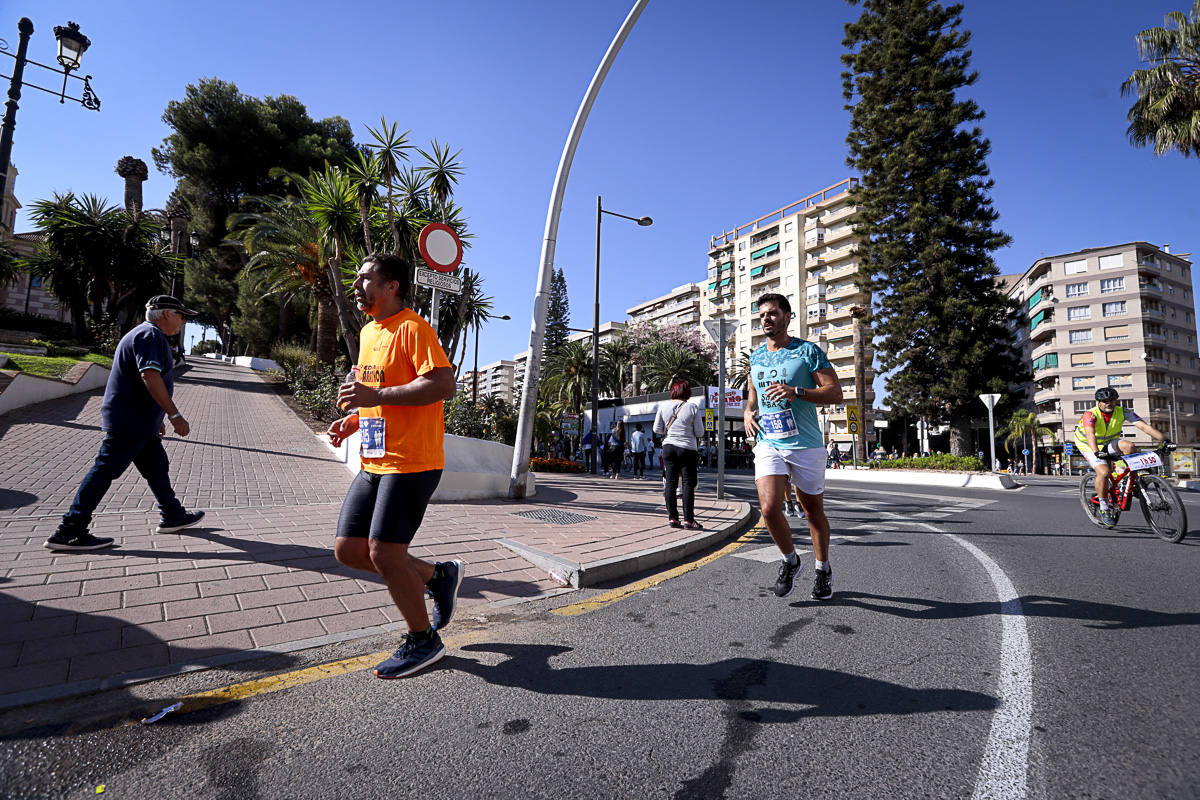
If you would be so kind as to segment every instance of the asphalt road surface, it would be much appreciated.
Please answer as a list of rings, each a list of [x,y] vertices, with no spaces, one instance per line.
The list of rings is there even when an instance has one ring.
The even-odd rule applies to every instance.
[[[67,702],[13,711],[0,718],[0,796],[25,798],[103,796],[126,798],[634,798],[1185,798],[1200,794],[1200,658],[1198,654],[1200,533],[1174,546],[1158,540],[1135,511],[1114,531],[1101,531],[1083,518],[1074,481],[1044,478],[1009,493],[839,483],[833,474],[828,488],[835,598],[826,604],[808,600],[812,559],[801,525],[795,526],[806,569],[790,599],[771,595],[778,557],[764,531],[752,531],[695,569],[639,583],[619,600],[601,588],[456,619],[444,635],[452,651],[440,665],[410,680],[381,682],[361,667],[339,672],[335,663],[394,646],[384,638],[346,643],[259,664],[260,675],[306,676],[306,683],[171,715],[150,726],[135,721],[183,696],[247,679],[247,672],[209,671]],[[734,475],[726,485],[734,495],[751,496],[750,478]],[[1185,495],[1193,525],[1200,522],[1200,501]]]

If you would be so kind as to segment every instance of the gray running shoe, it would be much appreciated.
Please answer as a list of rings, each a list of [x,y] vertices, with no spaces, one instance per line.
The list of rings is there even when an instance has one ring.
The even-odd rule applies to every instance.
[[[790,596],[793,592],[795,579],[799,576],[803,569],[803,565],[801,561],[797,560],[795,564],[789,564],[785,558],[781,563],[776,583],[773,588],[774,593],[781,598]]]
[[[430,582],[428,589],[433,601],[432,627],[439,631],[449,624],[456,607],[457,594],[464,576],[465,566],[461,560],[453,560],[448,562],[442,562],[438,564],[442,572],[441,577]]]
[[[814,570],[814,581],[811,597],[816,600],[830,600],[833,594],[832,589],[832,569],[826,571],[818,570]]]
[[[445,654],[445,648],[436,630],[427,638],[418,638],[411,633],[404,634],[403,642],[393,655],[374,668],[374,673],[378,678],[390,679],[407,677],[439,661]]]

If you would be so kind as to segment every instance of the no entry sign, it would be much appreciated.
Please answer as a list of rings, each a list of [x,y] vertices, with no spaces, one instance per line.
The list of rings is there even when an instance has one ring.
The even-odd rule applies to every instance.
[[[458,236],[451,227],[442,223],[429,223],[420,231],[418,243],[420,254],[427,265],[434,270],[445,273],[453,272],[460,264],[463,254],[462,244]]]

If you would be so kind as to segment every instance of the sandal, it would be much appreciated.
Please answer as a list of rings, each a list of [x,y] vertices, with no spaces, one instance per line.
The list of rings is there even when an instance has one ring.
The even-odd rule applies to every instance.
[[[689,530],[699,530],[703,528],[703,526],[697,522],[693,521],[688,521],[683,524],[683,527]]]
[[[680,521],[675,518],[669,518],[668,523],[670,527],[674,528],[678,528],[682,527]]]

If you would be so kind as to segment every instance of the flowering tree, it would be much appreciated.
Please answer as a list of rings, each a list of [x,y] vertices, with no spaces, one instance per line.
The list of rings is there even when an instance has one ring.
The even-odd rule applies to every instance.
[[[655,343],[666,343],[682,349],[691,351],[710,363],[716,359],[716,347],[702,330],[697,327],[686,328],[679,326],[663,327],[651,322],[641,321],[631,323],[624,329],[624,335],[630,342],[634,355],[634,360],[638,361],[639,355]]]

